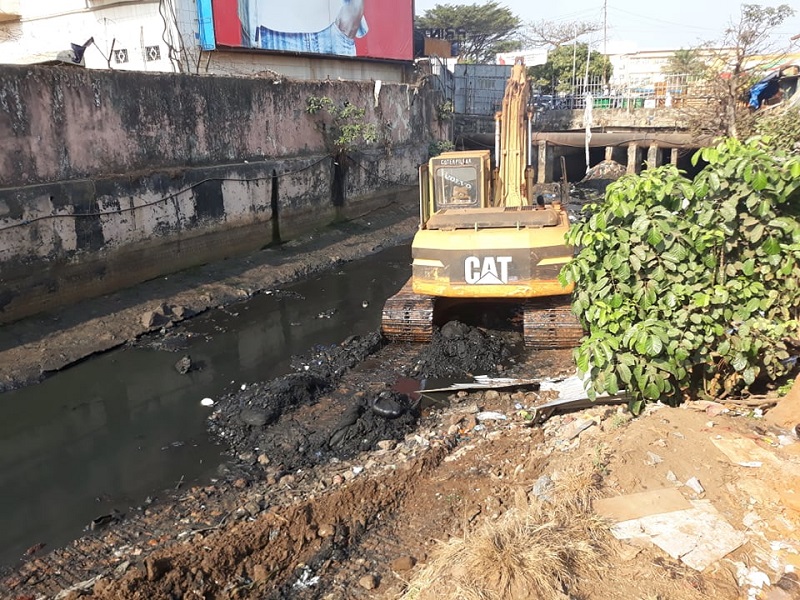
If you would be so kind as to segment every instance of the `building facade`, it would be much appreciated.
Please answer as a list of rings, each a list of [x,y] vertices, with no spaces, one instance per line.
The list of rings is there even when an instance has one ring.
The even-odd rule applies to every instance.
[[[237,0],[158,0],[40,0],[24,2],[17,0],[0,0],[0,61],[9,64],[43,64],[69,61],[74,54],[73,45],[86,47],[81,60],[73,61],[91,69],[100,69],[252,76],[282,76],[299,79],[383,80],[389,82],[409,82],[412,77],[412,57],[409,50],[408,60],[399,60],[390,54],[390,60],[381,60],[380,53],[362,61],[359,56],[345,57],[302,51],[284,52],[216,43],[215,30],[225,23],[223,11],[232,5],[235,13]],[[413,48],[411,0],[405,0],[402,4],[408,4],[407,46]],[[259,0],[238,0],[239,6],[264,4]],[[289,5],[283,11],[290,12],[294,9]],[[401,37],[400,45],[405,47],[406,41]],[[379,28],[372,36],[377,37],[381,32]],[[330,0],[332,5],[343,0]]]

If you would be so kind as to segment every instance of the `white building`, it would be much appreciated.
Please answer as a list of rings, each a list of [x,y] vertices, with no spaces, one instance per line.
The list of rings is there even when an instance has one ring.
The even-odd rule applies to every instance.
[[[95,42],[87,46],[84,56],[85,66],[91,68],[156,71],[178,71],[178,67],[170,58],[169,45],[180,45],[175,20],[159,13],[159,5],[169,6],[169,2],[161,3],[157,0],[126,1],[114,0],[0,0],[0,13],[3,17],[0,27],[0,55],[5,63],[33,63],[54,61],[62,52],[69,52],[72,44],[82,45],[92,37]]]
[[[186,0],[0,0],[0,62],[8,64],[30,64],[70,60],[72,44],[82,45],[93,39],[86,48],[82,63],[86,68],[238,75],[278,74],[301,79],[332,79],[408,81],[411,77],[410,63],[342,59],[335,56],[284,54],[257,50],[217,48],[210,42],[212,50],[208,52],[209,42],[203,35],[213,35],[210,1]],[[199,15],[199,10],[207,10],[208,14]]]

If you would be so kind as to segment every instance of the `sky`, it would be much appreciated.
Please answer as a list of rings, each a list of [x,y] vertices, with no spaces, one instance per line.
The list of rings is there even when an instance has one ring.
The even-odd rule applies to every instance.
[[[738,0],[607,0],[607,53],[613,53],[684,48],[696,46],[705,41],[719,40],[732,19],[738,16],[742,2]],[[551,21],[603,21],[603,0],[562,0],[558,1],[528,0],[499,0],[524,22],[544,20]],[[800,40],[789,42],[789,38],[800,33],[800,0],[783,0],[779,2],[748,0],[748,3],[776,6],[784,2],[796,9],[796,14],[776,29],[775,50],[785,51],[791,42],[794,52],[800,52]],[[467,4],[482,3],[482,0],[415,0],[415,13],[420,14],[438,4]],[[602,30],[581,41],[593,42],[593,48],[603,51],[604,38]]]

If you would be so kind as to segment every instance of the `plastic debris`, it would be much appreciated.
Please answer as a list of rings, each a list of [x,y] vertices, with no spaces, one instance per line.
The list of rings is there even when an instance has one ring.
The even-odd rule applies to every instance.
[[[705,490],[701,483],[696,477],[692,477],[685,482],[685,485],[691,489],[698,494],[704,494]]]
[[[647,454],[647,460],[644,462],[648,465],[652,466],[664,462],[661,456],[655,453],[648,451]]]
[[[734,563],[737,568],[737,581],[740,587],[748,586],[748,600],[753,600],[758,597],[762,587],[770,587],[770,579],[768,575],[754,567],[747,567],[744,563],[738,562]]]
[[[312,576],[312,570],[306,565],[304,565],[300,575],[291,587],[298,589],[307,589],[314,586],[319,582],[320,578],[319,576]]]
[[[202,399],[200,403],[201,403],[202,406],[210,407],[214,405],[215,403],[213,399],[207,397]]]
[[[532,488],[533,495],[538,499],[545,502],[552,502],[552,495],[554,488],[554,484],[551,478],[547,475],[543,475],[537,479]]]
[[[478,421],[495,420],[506,420],[507,416],[501,413],[492,411],[484,411],[476,414],[475,417]]]

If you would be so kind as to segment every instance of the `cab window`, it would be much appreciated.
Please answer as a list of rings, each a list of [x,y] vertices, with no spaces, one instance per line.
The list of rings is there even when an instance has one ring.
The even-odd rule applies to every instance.
[[[478,169],[473,166],[441,166],[435,169],[434,180],[436,210],[444,208],[472,208],[480,206],[480,192],[478,182]]]

